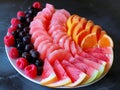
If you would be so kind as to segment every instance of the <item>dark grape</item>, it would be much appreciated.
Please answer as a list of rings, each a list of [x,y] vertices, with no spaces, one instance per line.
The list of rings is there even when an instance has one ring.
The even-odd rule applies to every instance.
[[[29,51],[34,48],[33,44],[27,44],[25,47],[25,51]]]

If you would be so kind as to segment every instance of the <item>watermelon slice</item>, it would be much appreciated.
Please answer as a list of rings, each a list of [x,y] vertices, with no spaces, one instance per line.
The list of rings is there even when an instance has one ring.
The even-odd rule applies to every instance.
[[[49,60],[45,59],[44,62],[43,72],[41,78],[42,78],[40,82],[41,86],[42,85],[48,86],[47,85],[56,81],[57,81],[57,77],[55,72],[54,71],[53,67],[51,65],[48,61]]]
[[[98,48],[100,47],[93,47],[95,48],[90,48],[85,50],[85,52],[90,53],[94,52],[97,53],[109,54],[113,54],[113,52],[112,47],[104,47]]]
[[[88,59],[83,57],[79,55],[75,55],[75,58],[81,61],[87,65],[92,67],[99,71],[99,73],[97,77],[98,78],[103,74],[105,69],[105,65],[103,65]]]
[[[72,83],[71,79],[69,77],[65,71],[63,67],[57,59],[54,63],[53,68],[57,76],[58,79],[59,80],[53,83],[47,85],[50,87],[56,87],[66,85]]]
[[[64,60],[60,63],[62,63],[62,65],[64,68],[69,77],[71,78],[72,82],[73,83],[67,85],[65,86],[72,87],[73,87],[81,84],[84,79],[86,78],[86,74],[79,69],[77,68],[72,64],[66,60]]]
[[[82,71],[87,74],[87,78],[81,83],[83,84],[87,84],[95,80],[99,73],[98,70],[97,70],[94,68],[80,61],[80,60],[75,59],[71,61],[69,61]]]
[[[89,55],[94,56],[94,57],[102,60],[106,62],[107,62],[106,70],[104,71],[108,71],[110,68],[113,62],[113,54],[108,54],[98,53],[93,52],[89,53]]]

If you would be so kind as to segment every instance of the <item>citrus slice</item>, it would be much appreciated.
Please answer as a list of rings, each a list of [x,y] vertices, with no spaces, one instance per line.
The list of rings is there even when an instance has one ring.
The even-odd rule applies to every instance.
[[[67,22],[67,26],[70,27],[73,21],[77,22],[80,21],[81,17],[77,15],[73,14],[75,15],[71,15],[68,19]]]
[[[94,25],[92,29],[91,28],[91,33],[96,33],[97,39],[98,40],[100,36],[102,29],[99,25]]]
[[[79,32],[75,38],[75,40],[76,44],[82,45],[81,44],[81,42],[85,36],[89,34],[89,31],[85,30],[81,30],[83,31]]]
[[[111,37],[106,34],[105,34],[99,39],[98,43],[99,47],[106,47],[110,46],[113,47],[113,42],[111,38]]]
[[[85,30],[91,31],[92,28],[94,24],[92,20],[88,20],[86,26],[85,25]]]
[[[96,33],[92,33],[87,35],[86,35],[81,42],[81,46],[83,50],[94,47],[97,47],[97,38]]]
[[[72,36],[75,41],[75,39],[76,35],[82,31],[82,29],[83,31],[87,22],[86,18],[81,18],[81,19],[76,26],[73,31],[73,32]]]

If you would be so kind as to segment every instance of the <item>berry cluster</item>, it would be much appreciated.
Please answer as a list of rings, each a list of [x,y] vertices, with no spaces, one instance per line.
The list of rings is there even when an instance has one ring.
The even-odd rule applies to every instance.
[[[38,2],[34,2],[32,6],[31,6],[25,11],[18,11],[17,14],[17,18],[12,18],[11,21],[11,25],[8,29],[8,33],[7,34],[4,38],[4,42],[7,47],[11,47],[9,51],[9,56],[14,59],[18,59],[16,61],[16,66],[20,68],[20,69],[24,69],[26,74],[27,75],[32,78],[33,78],[37,75],[41,75],[42,73],[43,67],[43,63],[44,63],[42,59],[41,61],[39,54],[34,48],[33,44],[31,42],[31,35],[29,33],[30,28],[29,27],[30,23],[36,15],[41,9],[40,3]]]

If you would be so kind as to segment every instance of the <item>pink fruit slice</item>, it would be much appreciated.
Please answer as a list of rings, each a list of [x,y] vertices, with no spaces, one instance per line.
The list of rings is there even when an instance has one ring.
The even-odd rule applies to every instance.
[[[103,74],[105,69],[105,65],[100,64],[96,62],[92,61],[81,56],[76,55],[75,58],[81,61],[87,65],[88,65],[94,68],[99,71],[99,73],[97,77],[98,78]]]
[[[63,86],[64,84],[64,86],[73,82],[71,80],[69,77],[63,67],[57,59],[54,63],[53,68],[57,76],[58,79],[59,80],[53,83],[47,85],[50,87],[54,87]]]
[[[48,34],[44,31],[40,30],[41,31],[37,31],[32,34],[31,38],[31,42],[34,43],[37,38],[37,37],[41,36],[45,35],[44,36]]]
[[[84,63],[76,59],[74,60],[72,60],[71,63],[73,64],[82,71],[87,74],[86,79],[81,83],[83,84],[87,84],[95,80],[97,76],[99,73],[96,69],[88,65],[87,65]]]
[[[56,81],[57,81],[57,77],[54,71],[52,66],[51,65],[46,58],[44,61],[43,72],[41,77],[42,79],[40,82],[41,86],[42,85],[48,86],[47,85]]]
[[[51,38],[44,35],[42,35],[37,38],[36,39],[34,43],[34,48],[37,49],[39,45],[42,41],[44,41],[49,40],[47,41],[52,42]]]
[[[49,27],[49,29],[48,33],[51,34],[54,32],[52,31],[61,30],[66,31],[66,28],[58,24],[59,25],[54,25],[56,26],[52,25],[52,27]]]
[[[69,37],[65,40],[64,45],[64,49],[70,52],[70,42],[72,41],[71,37]]]
[[[86,52],[91,53],[93,52],[98,53],[108,54],[112,54],[113,52],[112,47],[107,47],[103,48],[105,47],[98,48],[100,47],[96,47],[94,48],[90,48],[85,50]]]
[[[54,44],[50,46],[47,51],[47,56],[55,50],[57,50],[61,48],[56,44]]]
[[[53,37],[53,41],[54,43],[58,43],[61,37],[67,34],[65,33],[59,32],[59,34],[57,34]]]
[[[86,78],[86,74],[79,69],[74,66],[74,65],[70,63],[66,60],[64,60],[60,63],[62,63],[62,65],[64,68],[69,77],[71,78],[72,82],[73,83],[66,85],[69,87],[73,87],[81,84],[84,79]]]
[[[47,52],[48,48],[52,45],[54,44],[51,43],[48,43],[44,44],[41,48],[40,50],[39,48],[39,53],[41,53],[40,57],[43,59],[45,59]]]
[[[104,61],[107,62],[106,70],[110,69],[111,66],[113,62],[113,54],[107,54],[99,53],[99,54],[94,52],[90,52],[92,53],[88,53],[92,56],[94,56],[94,57]]]
[[[64,47],[64,43],[65,41],[68,37],[69,36],[65,35],[61,37],[59,41],[59,45],[62,49]]]
[[[67,59],[67,60],[71,57],[72,57],[70,53],[63,49],[57,49],[59,50],[55,50],[49,54],[47,58],[50,63],[53,64],[56,59],[58,59],[60,61],[64,60],[62,59]]]
[[[76,45],[74,41],[71,41],[70,44],[70,48],[71,52],[73,55],[77,54],[77,50]]]

